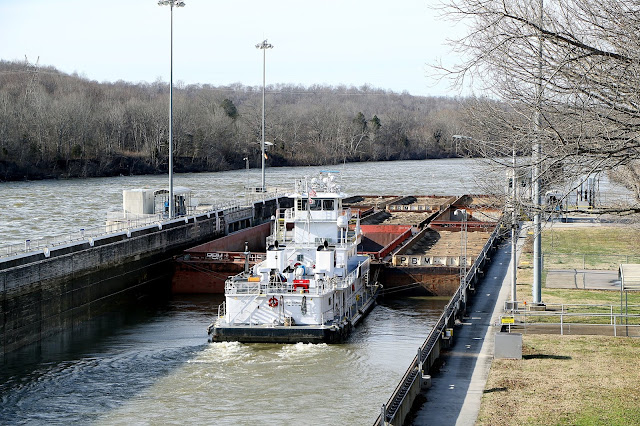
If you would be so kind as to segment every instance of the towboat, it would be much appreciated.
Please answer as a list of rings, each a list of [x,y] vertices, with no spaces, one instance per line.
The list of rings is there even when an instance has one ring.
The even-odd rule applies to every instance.
[[[370,277],[370,257],[357,254],[357,247],[361,240],[360,219],[358,214],[341,206],[345,196],[336,180],[336,172],[323,172],[318,177],[297,179],[292,197],[294,201],[292,208],[279,210],[272,220],[272,233],[267,239],[266,259],[250,267],[247,261],[244,271],[225,281],[225,301],[218,307],[217,319],[207,328],[211,342],[226,341],[277,343],[335,343],[343,341],[354,327],[374,306],[379,287]]]

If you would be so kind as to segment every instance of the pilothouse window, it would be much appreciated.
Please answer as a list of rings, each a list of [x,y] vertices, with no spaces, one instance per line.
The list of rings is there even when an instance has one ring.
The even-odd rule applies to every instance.
[[[323,200],[315,199],[309,199],[310,206],[310,210],[316,211],[321,210],[322,210],[322,205],[321,201]]]
[[[333,211],[335,204],[335,200],[331,199],[309,199],[299,199],[297,202],[297,207],[299,211],[303,211],[308,209],[314,211],[324,210],[325,211]]]
[[[334,210],[334,200],[330,199],[325,199],[327,200],[322,200],[322,209],[325,210],[331,211]]]

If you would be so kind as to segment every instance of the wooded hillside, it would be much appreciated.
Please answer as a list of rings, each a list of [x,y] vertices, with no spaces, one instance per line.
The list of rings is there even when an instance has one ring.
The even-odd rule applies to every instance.
[[[75,75],[64,74],[51,67],[37,67],[29,63],[0,61],[0,180],[116,175],[121,174],[166,173],[168,163],[169,83],[159,81],[152,83],[100,83]],[[368,87],[271,85],[266,88],[266,140],[275,143],[268,151],[267,166],[331,164],[358,161],[437,158],[457,155],[451,135],[457,133],[461,125],[457,111],[462,101],[452,98],[410,96]],[[184,85],[174,82],[174,159],[176,172],[225,170],[246,167],[243,158],[249,158],[251,168],[260,166],[262,87],[248,87],[240,84],[224,87],[205,85]]]

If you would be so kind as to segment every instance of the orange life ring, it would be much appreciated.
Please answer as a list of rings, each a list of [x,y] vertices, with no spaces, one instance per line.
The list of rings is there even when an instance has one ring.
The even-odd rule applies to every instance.
[[[268,302],[268,305],[273,308],[278,306],[278,299],[274,296],[270,298]]]

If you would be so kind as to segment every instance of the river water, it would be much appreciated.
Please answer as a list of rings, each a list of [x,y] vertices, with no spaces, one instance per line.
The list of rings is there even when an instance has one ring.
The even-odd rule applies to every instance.
[[[103,226],[108,212],[122,211],[122,190],[138,188],[168,188],[168,176],[146,176],[120,177],[0,183],[3,206],[0,210],[0,247],[13,243],[22,243],[26,240],[54,236]],[[288,167],[267,169],[266,182],[268,187],[274,186],[292,190],[296,178],[315,175],[322,170],[333,170],[339,172],[343,190],[349,195],[458,195],[473,193],[499,193],[504,191],[506,171],[496,169],[489,163],[471,159],[444,159],[436,160],[359,163],[325,167]],[[174,186],[184,186],[193,190],[192,196],[201,202],[216,203],[243,198],[245,186],[259,187],[261,180],[260,169],[249,169],[216,173],[174,174]],[[600,181],[600,196],[603,200],[609,198],[629,198],[629,190],[610,185],[604,176]]]
[[[200,296],[191,295],[162,300],[141,299],[122,307],[115,313],[4,357],[0,374],[0,424],[182,424],[187,423],[233,425],[275,424],[280,425],[371,425],[441,312],[446,300],[425,298],[383,299],[344,345],[277,345],[225,343],[208,343],[206,329],[223,297],[218,295]],[[96,179],[3,183],[0,188],[6,208],[0,210],[0,245],[103,225],[107,211],[121,210],[122,189],[166,187],[166,176],[135,176]],[[481,163],[472,160],[456,159],[356,164],[330,167],[341,173],[343,189],[349,194],[380,195],[427,194],[450,195],[485,192],[487,187],[498,187],[504,173],[491,172]],[[242,196],[244,185],[259,186],[260,170],[230,172],[176,175],[174,185],[190,187],[201,201],[217,202]],[[312,176],[324,167],[267,169],[267,184],[291,188],[296,177]]]
[[[108,212],[122,211],[122,190],[138,188],[168,188],[168,176],[137,176],[0,183],[0,191],[5,208],[0,208],[0,246],[12,243],[22,243],[26,240],[52,236],[103,226]],[[338,170],[343,189],[347,194],[400,195],[426,194],[453,195],[479,191],[484,186],[495,181],[485,179],[487,167],[477,161],[464,159],[360,163],[326,167],[288,167],[267,169],[266,178],[267,185],[292,190],[296,178],[315,175],[322,170]],[[244,195],[244,186],[260,186],[261,174],[259,168],[216,173],[174,174],[174,186],[183,186],[192,189],[192,196],[201,202],[216,203],[233,200]]]

